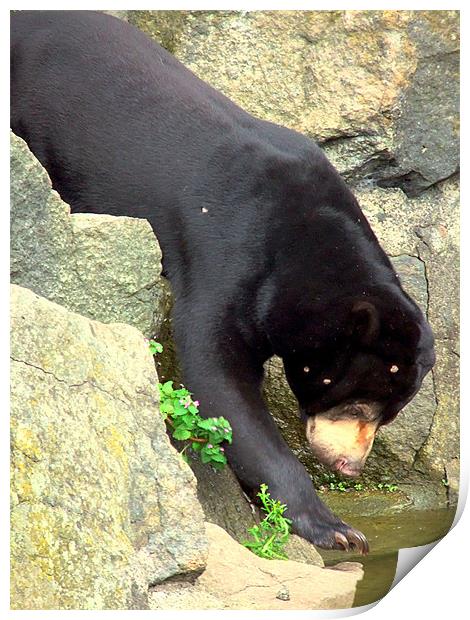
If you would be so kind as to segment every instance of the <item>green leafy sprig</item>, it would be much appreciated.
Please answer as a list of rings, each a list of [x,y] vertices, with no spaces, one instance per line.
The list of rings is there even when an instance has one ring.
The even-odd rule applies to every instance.
[[[248,548],[258,556],[269,559],[288,559],[284,551],[284,547],[289,538],[290,532],[291,520],[283,516],[287,506],[271,498],[266,484],[261,484],[260,491],[257,495],[260,499],[262,503],[262,509],[266,514],[263,520],[257,525],[252,527],[247,531],[252,535],[253,540],[243,542],[243,545]]]
[[[185,451],[188,447],[199,453],[202,463],[210,463],[215,469],[222,469],[227,463],[222,444],[225,440],[228,444],[232,442],[232,430],[228,421],[224,417],[204,419],[199,414],[199,401],[192,399],[192,394],[183,386],[175,390],[172,381],[168,381],[158,384],[160,395],[160,411],[164,420],[171,429],[172,437],[178,440],[188,442],[180,453],[183,459],[187,462]],[[163,346],[154,340],[145,340],[152,355],[163,352]]]
[[[189,445],[194,451],[199,453],[202,463],[209,463],[217,469],[223,468],[227,462],[224,452],[224,448],[221,444],[225,441],[231,444],[232,440],[232,430],[228,421],[222,417],[204,419],[198,413],[199,402],[192,399],[192,395],[186,388],[182,387],[175,389],[171,380],[158,385],[160,392],[160,410],[164,420],[169,424],[173,438],[182,441],[187,440]]]

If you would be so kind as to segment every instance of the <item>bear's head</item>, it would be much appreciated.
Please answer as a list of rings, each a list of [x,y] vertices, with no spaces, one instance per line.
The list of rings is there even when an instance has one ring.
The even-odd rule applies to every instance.
[[[383,425],[392,421],[398,413],[417,393],[424,378],[435,362],[434,341],[431,329],[418,307],[407,295],[400,291],[399,295],[376,295],[343,298],[322,311],[300,317],[295,331],[288,334],[289,340],[284,339],[285,348],[282,353],[287,380],[299,402],[301,415],[306,425],[306,435],[313,452],[322,463],[346,476],[355,476],[360,473],[373,444],[376,432]]]

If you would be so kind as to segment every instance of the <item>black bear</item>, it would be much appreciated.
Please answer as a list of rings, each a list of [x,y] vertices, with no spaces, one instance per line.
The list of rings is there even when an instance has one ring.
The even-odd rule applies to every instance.
[[[203,416],[227,416],[233,428],[233,444],[225,449],[232,467],[244,487],[253,490],[266,482],[273,497],[287,504],[294,531],[321,547],[368,551],[365,536],[338,518],[318,499],[309,475],[283,440],[261,396],[263,363],[274,354],[282,356],[288,381],[297,398],[311,448],[322,462],[345,475],[359,474],[379,426],[390,422],[415,394],[434,362],[433,335],[422,313],[406,293],[350,190],[314,142],[295,131],[253,117],[195,76],[175,58],[133,26],[107,15],[88,11],[14,12],[11,33],[11,126],[48,170],[54,187],[74,211],[133,216],[149,220],[163,249],[163,267],[175,294],[174,329],[186,384],[201,402]]]

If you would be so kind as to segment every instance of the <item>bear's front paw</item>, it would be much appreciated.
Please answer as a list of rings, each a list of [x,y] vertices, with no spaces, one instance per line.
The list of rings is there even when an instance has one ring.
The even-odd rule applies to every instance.
[[[369,551],[369,545],[367,540],[363,533],[345,524],[343,531],[335,531],[334,536],[337,547],[334,548],[339,548],[345,551],[356,550],[362,555],[366,555]]]
[[[313,517],[307,518],[293,519],[293,531],[311,542],[317,546],[326,549],[336,549],[344,551],[353,551],[362,555],[366,555],[369,551],[369,545],[367,539],[361,532],[341,521],[328,523],[314,522]]]

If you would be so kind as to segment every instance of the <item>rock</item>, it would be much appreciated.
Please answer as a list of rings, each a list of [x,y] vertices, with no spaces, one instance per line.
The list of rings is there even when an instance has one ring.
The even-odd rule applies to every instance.
[[[420,308],[425,316],[428,308],[429,301],[426,277],[425,263],[420,258],[404,254],[390,257],[392,264],[399,277],[401,283],[406,292],[410,295]]]
[[[399,187],[412,197],[456,172],[459,165],[459,82],[458,77],[459,11],[388,11],[196,11],[190,12],[146,11],[128,12],[127,18],[152,36],[197,74],[255,116],[284,125],[308,135],[322,143],[328,156],[351,183],[374,181],[385,187]]]
[[[149,223],[142,219],[101,215],[79,214],[71,216],[69,208],[51,188],[51,183],[45,171],[21,139],[11,134],[11,281],[85,316],[104,322],[122,322],[132,325],[148,336],[153,336],[160,328],[166,315],[170,292],[161,275],[161,252]]]
[[[284,548],[288,559],[293,561],[300,562],[316,566],[322,567],[325,565],[322,557],[313,544],[295,534],[291,534]]]
[[[102,11],[102,12],[110,15],[125,21],[127,21],[127,15],[128,11],[124,10],[116,10],[114,11],[110,10]]]
[[[206,529],[209,542],[209,554],[206,569],[194,582],[165,582],[152,589],[150,596],[150,605],[152,609],[242,609],[247,610],[344,609],[352,606],[357,582],[362,578],[363,573],[361,564],[344,562],[332,568],[323,568],[292,561],[261,559],[239,544],[217,525],[206,523]]]
[[[277,599],[286,601],[290,600],[290,594],[289,590],[287,586],[283,585],[278,592],[276,596]]]
[[[382,427],[377,434],[373,453],[369,457],[367,467],[367,475],[379,480],[389,477],[393,480],[406,480],[412,471],[417,454],[428,437],[437,405],[434,390],[432,373],[424,379],[421,389],[412,401],[400,413],[392,424]],[[426,315],[428,302],[427,284],[424,263],[417,257],[406,255],[400,255],[392,258],[392,263],[400,277],[403,287],[413,298]]]
[[[420,452],[417,456],[416,468],[423,472],[433,472],[435,476],[445,477],[447,464],[451,461],[459,458],[460,443],[459,424],[459,356],[455,351],[453,343],[438,339],[436,343],[436,352],[437,360],[433,372],[437,404],[428,435]]]
[[[248,529],[257,523],[259,519],[257,512],[253,511],[247,498],[244,494],[235,476],[229,467],[220,470],[216,470],[208,465],[203,464],[198,455],[189,454],[189,464],[198,481],[197,488],[198,499],[204,511],[205,518],[225,529],[236,541],[241,542],[248,538]]]
[[[191,13],[175,51],[177,57],[197,74],[233,99],[246,110],[258,117],[282,124],[322,140],[386,129],[390,122],[380,113],[392,105],[400,93],[400,88],[414,63],[412,52],[403,42],[407,38],[404,12],[284,11],[220,12]]]
[[[457,503],[459,490],[460,474],[460,464],[459,459],[455,458],[446,463],[446,475],[447,487],[451,502],[452,503]]]
[[[148,607],[148,587],[175,575],[192,575],[204,569],[207,553],[202,511],[196,498],[196,481],[190,470],[169,443],[158,407],[157,377],[153,361],[141,334],[135,328],[121,324],[106,325],[87,319],[18,286],[11,286],[11,377],[12,383],[11,406],[12,457],[11,508],[11,607],[17,609],[115,609]]]
[[[411,20],[408,29],[410,41],[416,48],[417,65],[409,85],[404,90],[400,104],[401,112],[396,121],[394,140],[395,144],[393,165],[398,168],[395,178],[389,174],[378,182],[383,186],[400,186],[409,195],[414,196],[435,183],[452,175],[459,169],[459,44],[458,40],[459,24],[459,15],[453,11],[424,11],[422,15]]]
[[[299,408],[297,400],[290,389],[286,379],[281,358],[275,356],[265,363],[265,375],[263,393],[270,412],[274,418],[283,436],[293,451],[309,470],[313,474],[322,470],[312,455],[306,439],[304,424],[300,421]]]
[[[374,489],[363,490],[359,492],[355,491],[345,492],[322,492],[321,498],[331,510],[349,524],[363,532],[368,538],[369,542],[375,554],[377,541],[375,529],[377,523],[382,523],[381,519],[398,514],[409,515],[410,511],[419,509],[414,504],[414,491],[416,484],[412,485],[412,490],[400,484],[399,490],[392,493]],[[433,497],[431,504],[427,508],[436,508],[436,496],[432,491],[434,485],[426,485]],[[334,552],[321,550],[327,557]],[[420,498],[416,498],[421,508],[423,503]],[[343,557],[340,552],[337,557]],[[369,539],[372,534],[374,540]],[[441,507],[446,507],[444,502]],[[382,541],[389,537],[385,537]]]
[[[174,53],[179,43],[180,36],[182,33],[189,15],[188,11],[169,10],[155,11],[132,10],[126,12],[125,19],[132,24],[147,34],[156,38],[163,47],[172,53]]]

